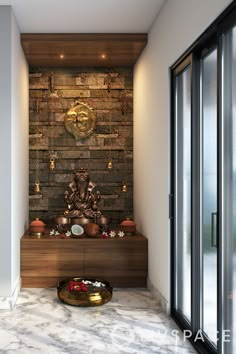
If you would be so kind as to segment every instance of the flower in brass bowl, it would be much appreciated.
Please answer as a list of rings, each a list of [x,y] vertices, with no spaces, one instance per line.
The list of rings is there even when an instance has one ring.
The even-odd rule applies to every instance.
[[[82,307],[91,306],[97,306],[102,305],[110,301],[112,297],[112,293],[113,289],[111,285],[108,281],[99,279],[89,278],[76,277],[74,278],[66,279],[59,282],[57,289],[58,298],[63,302],[70,305],[77,306],[84,306]]]

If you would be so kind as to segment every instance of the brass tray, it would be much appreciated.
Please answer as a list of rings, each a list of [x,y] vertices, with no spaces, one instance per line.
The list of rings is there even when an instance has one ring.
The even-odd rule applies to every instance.
[[[57,288],[57,294],[59,299],[63,302],[69,305],[86,307],[103,305],[111,300],[112,296],[113,289],[111,285],[108,281],[99,279],[91,278],[75,277],[60,281]],[[71,283],[69,282],[78,282],[79,284],[83,283],[86,284],[87,291],[69,290],[67,289]]]

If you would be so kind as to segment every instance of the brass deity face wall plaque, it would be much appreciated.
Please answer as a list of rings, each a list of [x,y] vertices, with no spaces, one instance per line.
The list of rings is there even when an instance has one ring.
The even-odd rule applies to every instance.
[[[73,107],[68,110],[65,117],[64,122],[65,127],[68,132],[73,135],[76,140],[81,139],[87,138],[93,131],[95,127],[96,117],[94,112],[93,109],[86,104],[84,103],[79,103],[77,102]]]

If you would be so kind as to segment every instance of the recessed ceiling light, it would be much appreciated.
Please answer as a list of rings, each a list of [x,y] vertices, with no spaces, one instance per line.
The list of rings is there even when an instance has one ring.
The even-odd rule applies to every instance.
[[[107,58],[107,56],[104,52],[102,55],[101,53],[101,59],[103,59],[103,60]]]
[[[59,55],[60,59],[64,59],[64,54],[61,54]]]

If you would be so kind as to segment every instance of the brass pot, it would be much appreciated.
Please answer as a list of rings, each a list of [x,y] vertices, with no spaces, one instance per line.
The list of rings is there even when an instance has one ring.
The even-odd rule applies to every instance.
[[[63,215],[59,215],[57,216],[56,216],[54,220],[55,224],[59,225],[63,225],[70,224],[71,222],[70,218],[67,217]]]
[[[83,225],[81,226],[91,223],[91,220],[85,217],[79,217],[77,218],[71,218],[71,224],[74,225],[74,224]]]
[[[100,215],[102,216],[97,219],[97,224],[102,226],[104,225],[108,225],[109,223],[109,217],[102,215]]]
[[[57,289],[58,298],[63,302],[69,305],[86,307],[84,306],[99,306],[104,304],[110,301],[112,297],[113,288],[109,282],[105,280],[90,278],[83,279],[79,277],[77,278],[66,279],[59,282]],[[88,286],[88,291],[86,292],[73,290],[69,291],[66,289],[69,282],[72,281],[76,281],[80,282],[86,280],[92,282],[96,284],[96,282],[100,282],[104,285],[99,288],[95,286]]]

